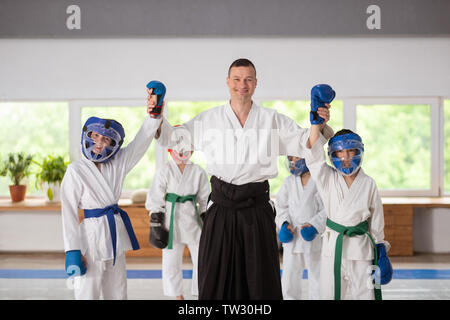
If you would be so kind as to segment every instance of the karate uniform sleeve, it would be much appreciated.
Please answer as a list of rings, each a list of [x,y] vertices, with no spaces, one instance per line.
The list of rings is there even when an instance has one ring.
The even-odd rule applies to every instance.
[[[196,121],[201,124],[201,113],[191,120],[184,124],[177,127],[173,127],[163,116],[160,136],[157,140],[157,143],[164,147],[172,148],[176,145],[177,137],[183,135],[183,143],[187,143],[191,145],[193,151],[198,150],[195,146],[199,144],[194,142],[194,138],[197,137],[201,137],[201,133],[199,131],[196,136],[195,135],[195,127],[201,128],[201,126],[195,126]]]
[[[334,136],[334,130],[326,124],[325,125],[322,131],[322,134],[327,141]]]
[[[62,227],[63,227],[64,251],[81,250],[81,243],[78,212],[78,208],[83,190],[83,187],[72,167],[69,165],[63,178],[61,185],[60,195],[61,201]]]
[[[145,206],[149,213],[156,212],[166,212],[166,203],[165,199],[167,191],[167,180],[165,175],[165,171],[164,169],[157,172],[152,182],[147,195],[146,202]]]
[[[183,135],[191,145],[192,150],[196,151],[201,149],[201,141],[203,137],[203,122],[205,117],[204,113],[200,113],[192,119],[179,127],[176,128],[179,130],[184,130]]]
[[[305,157],[305,147],[310,135],[310,129],[303,128],[299,127],[295,121],[288,117],[282,114],[277,113],[276,116],[277,127],[279,130],[279,145],[280,155],[286,155],[297,156],[303,158]],[[323,134],[326,139],[328,139],[332,137],[334,133],[332,129],[328,125],[324,125]]]
[[[371,212],[370,225],[370,234],[372,235],[373,239],[376,244],[382,243],[386,245],[387,248],[391,248],[388,242],[384,240],[384,218],[383,207],[380,195],[374,181],[373,185],[372,197],[369,208]]]
[[[139,161],[143,157],[150,145],[161,122],[161,119],[154,119],[147,115],[141,127],[133,140],[127,146],[120,150],[117,156],[117,160],[124,169],[127,174]]]
[[[295,121],[288,117],[280,113],[276,113],[276,126],[278,130],[279,146],[279,155],[289,155],[304,158],[304,146],[303,142],[309,138],[309,130],[304,128],[300,128]]]
[[[315,204],[315,208],[317,209],[316,213],[311,220],[309,223],[315,227],[319,234],[321,234],[325,231],[326,223],[326,219],[327,217],[323,202],[319,194],[320,193],[316,193],[314,197]]]
[[[285,179],[282,185],[277,194],[276,199],[276,203],[275,208],[276,206],[276,214],[275,221],[278,228],[281,228],[282,224],[286,221],[290,224],[291,224],[289,212],[289,196],[287,184],[287,179]]]
[[[198,208],[199,212],[199,214],[201,214],[206,211],[207,203],[210,192],[210,188],[207,174],[204,170],[200,168],[201,170],[199,190],[196,197],[197,202],[199,206]]]
[[[170,141],[171,140],[170,137],[172,136],[172,132],[173,132],[175,128],[170,125],[170,124],[165,117],[162,117],[162,122],[160,135],[158,139],[156,139],[157,143],[164,147],[169,147]]]
[[[321,134],[318,141],[314,145],[311,149],[307,148],[306,145],[307,141],[304,142],[307,150],[305,153],[305,158],[306,164],[310,171],[312,177],[321,196],[323,197],[329,193],[330,183],[330,178],[333,173],[333,169],[326,162],[325,153],[323,149],[323,145],[327,142],[327,139]]]

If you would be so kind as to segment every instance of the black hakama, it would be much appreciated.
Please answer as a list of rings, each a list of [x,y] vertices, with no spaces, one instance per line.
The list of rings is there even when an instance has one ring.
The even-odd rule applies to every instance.
[[[249,183],[242,185],[234,185],[223,181],[212,175],[211,182],[212,192],[210,197],[213,203],[207,211],[200,240],[198,270],[199,300],[218,299],[240,300],[244,299],[273,300],[282,298],[279,257],[276,236],[275,211],[269,201],[269,185],[267,181],[259,183]]]

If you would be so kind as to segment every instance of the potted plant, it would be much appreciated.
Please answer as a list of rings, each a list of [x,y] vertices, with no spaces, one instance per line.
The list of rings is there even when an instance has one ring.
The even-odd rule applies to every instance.
[[[42,163],[34,162],[41,168],[36,174],[36,186],[41,186],[47,198],[47,202],[54,203],[60,202],[60,185],[65,173],[67,168],[68,162],[65,162],[63,156],[53,157],[50,155],[43,159]]]
[[[19,202],[25,199],[27,185],[21,185],[22,181],[31,174],[30,170],[30,166],[32,162],[33,156],[31,155],[26,155],[22,153],[9,153],[7,157],[3,160],[0,166],[0,176],[8,176],[14,184],[9,186],[11,198],[12,202]]]

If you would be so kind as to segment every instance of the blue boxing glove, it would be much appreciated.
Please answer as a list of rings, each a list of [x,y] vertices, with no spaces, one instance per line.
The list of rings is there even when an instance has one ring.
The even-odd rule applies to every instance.
[[[157,95],[157,103],[155,107],[152,111],[151,114],[156,116],[159,117],[161,113],[162,107],[163,102],[166,91],[166,88],[163,83],[159,81],[153,80],[148,83],[147,86],[148,89],[153,89],[152,95],[155,94]]]
[[[288,222],[284,222],[279,232],[278,237],[280,241],[280,242],[285,243],[291,242],[293,239],[293,235],[291,231],[287,228],[288,224]]]
[[[386,252],[386,248],[384,244],[380,243],[376,245],[378,256],[378,266],[380,270],[380,284],[383,285],[388,284],[391,280],[393,276],[393,269],[389,259]]]
[[[325,103],[331,103],[335,97],[336,93],[329,85],[325,84],[319,84],[314,86],[311,90],[311,105],[310,120],[312,125],[318,124],[322,124],[325,120],[318,115],[317,111],[319,107],[324,107]]]
[[[82,260],[81,255],[81,251],[79,250],[72,250],[66,252],[65,263],[65,270],[68,276],[72,276],[73,275],[77,276],[84,275],[86,272],[86,268],[84,263]]]
[[[302,228],[300,232],[304,240],[308,241],[312,241],[316,236],[318,233],[317,229],[313,226],[309,226],[311,227],[306,227]]]

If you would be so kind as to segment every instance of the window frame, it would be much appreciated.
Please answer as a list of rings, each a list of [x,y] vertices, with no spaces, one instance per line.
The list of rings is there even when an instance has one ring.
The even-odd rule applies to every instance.
[[[444,111],[445,101],[448,100],[450,101],[450,96],[439,97],[439,134],[440,134],[439,138],[440,154],[439,153],[440,159],[440,167],[439,165],[440,175],[439,179],[440,187],[440,197],[446,197],[450,196],[450,192],[445,192],[444,176],[445,172],[445,152],[444,147],[445,143],[445,129],[444,131],[445,123],[445,115]]]
[[[443,99],[436,97],[353,97],[351,98],[343,98],[344,112],[344,126],[349,129],[356,131],[356,113],[357,105],[391,104],[406,105],[423,104],[430,105],[430,125],[431,129],[430,136],[431,140],[430,145],[431,169],[430,176],[430,189],[401,189],[389,190],[379,189],[381,197],[399,197],[404,196],[409,197],[432,196],[441,196],[443,188],[443,106]]]

